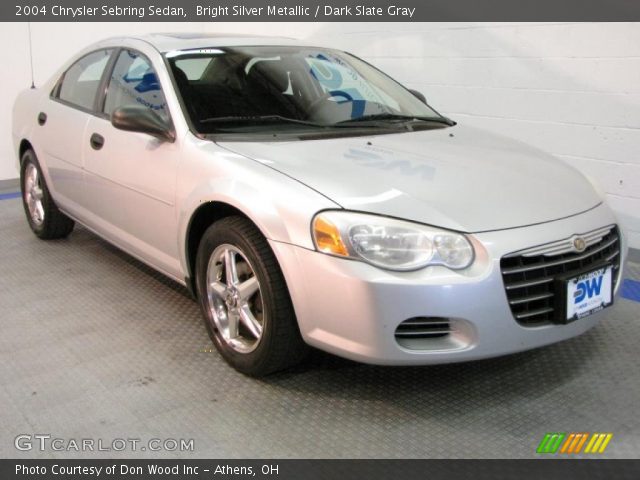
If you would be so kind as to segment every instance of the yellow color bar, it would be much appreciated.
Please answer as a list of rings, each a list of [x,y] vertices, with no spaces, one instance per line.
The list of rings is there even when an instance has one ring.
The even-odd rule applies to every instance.
[[[593,434],[585,450],[585,453],[590,453],[592,452],[592,448],[595,442],[599,435],[597,434]]]
[[[612,433],[594,433],[591,438],[584,453],[603,453],[611,440],[613,435]]]
[[[604,453],[605,450],[613,435],[611,433],[607,433],[605,438],[598,452],[599,453]]]

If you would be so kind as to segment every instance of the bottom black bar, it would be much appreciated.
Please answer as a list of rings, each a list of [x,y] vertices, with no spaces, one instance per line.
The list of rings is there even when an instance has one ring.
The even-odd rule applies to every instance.
[[[312,480],[399,479],[403,480],[424,479],[432,480],[449,479],[463,480],[538,479],[552,480],[593,479],[637,480],[640,476],[640,460],[583,460],[561,459],[499,460],[262,460],[104,460],[31,460],[2,459],[0,463],[0,476],[1,480],[20,479],[58,480],[65,479],[134,479],[138,480],[164,478],[191,479],[249,478],[260,479],[270,478],[279,480],[298,479]]]

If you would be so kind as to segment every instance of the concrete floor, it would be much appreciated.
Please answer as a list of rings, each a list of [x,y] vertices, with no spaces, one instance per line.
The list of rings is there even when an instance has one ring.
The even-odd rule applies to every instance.
[[[255,380],[240,375],[226,365],[211,348],[197,306],[182,289],[78,226],[66,241],[42,242],[33,236],[24,219],[19,198],[0,200],[1,249],[0,254],[0,405],[0,458],[87,457],[368,458],[532,457],[545,432],[612,432],[614,436],[603,457],[640,457],[640,303],[621,298],[601,325],[579,338],[536,351],[475,363],[419,368],[384,368],[361,365],[320,353],[296,371]],[[16,435],[38,433],[66,439],[95,438],[109,443],[115,438],[155,438],[194,439],[195,452],[19,452],[13,447]],[[630,264],[629,276],[640,279],[640,264]]]

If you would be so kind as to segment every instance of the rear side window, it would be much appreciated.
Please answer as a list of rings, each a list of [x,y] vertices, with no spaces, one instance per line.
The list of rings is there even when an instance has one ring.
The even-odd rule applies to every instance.
[[[160,116],[163,120],[168,121],[169,117],[165,99],[156,73],[147,57],[133,50],[123,50],[119,55],[110,78],[104,105],[104,113],[110,115],[117,108],[130,105],[141,105],[150,109]]]
[[[61,81],[58,93],[58,98],[73,105],[89,110],[93,110],[94,103],[100,82],[103,74],[113,50],[102,50],[91,53],[81,58],[70,67],[65,73]]]

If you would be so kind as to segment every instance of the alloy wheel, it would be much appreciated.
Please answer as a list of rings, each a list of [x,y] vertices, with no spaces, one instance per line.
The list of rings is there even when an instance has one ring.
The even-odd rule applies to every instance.
[[[33,163],[29,163],[26,167],[24,185],[24,191],[25,201],[32,221],[37,227],[43,224],[45,217],[45,213],[43,201],[43,190],[40,175],[37,168]]]
[[[249,353],[256,349],[263,335],[265,316],[264,306],[259,281],[251,264],[240,249],[230,244],[223,244],[216,247],[210,258],[207,269],[207,296],[208,306],[219,337],[231,348],[240,353]]]

